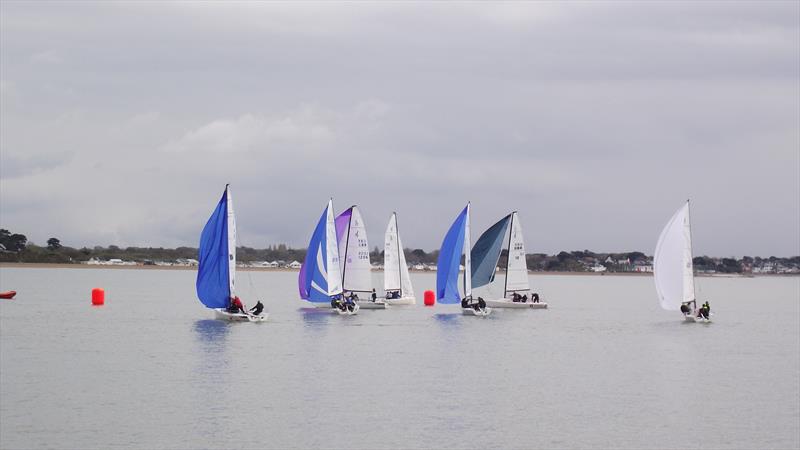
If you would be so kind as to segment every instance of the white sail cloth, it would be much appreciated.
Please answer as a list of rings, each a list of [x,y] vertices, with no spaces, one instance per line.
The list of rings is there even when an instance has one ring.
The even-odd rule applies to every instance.
[[[688,202],[676,212],[664,228],[659,238],[654,255],[654,280],[661,307],[666,310],[679,310],[681,303],[695,300],[695,293],[692,256],[689,206]]]
[[[511,224],[509,232],[509,244],[505,292],[520,291],[526,291],[530,289],[526,259],[524,241],[521,224],[518,217],[518,215],[515,211],[512,215]]]

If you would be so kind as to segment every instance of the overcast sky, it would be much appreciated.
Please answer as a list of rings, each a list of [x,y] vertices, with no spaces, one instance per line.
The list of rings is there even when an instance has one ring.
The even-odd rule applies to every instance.
[[[800,2],[754,2],[310,3],[94,3],[0,2],[0,227],[25,234],[38,245],[55,236],[66,245],[196,246],[203,226],[228,182],[232,185],[241,245],[260,247],[280,243],[303,248],[329,197],[338,211],[358,203],[367,224],[371,246],[380,245],[391,211],[397,211],[404,244],[412,248],[436,249],[457,213],[472,200],[473,237],[512,210],[519,210],[529,252],[653,250],[662,227],[686,198],[691,198],[695,255],[800,255]]]

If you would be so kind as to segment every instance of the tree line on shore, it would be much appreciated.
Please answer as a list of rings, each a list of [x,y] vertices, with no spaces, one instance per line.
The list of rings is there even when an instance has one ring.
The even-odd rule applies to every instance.
[[[55,237],[48,239],[46,246],[40,246],[28,241],[25,235],[0,229],[0,262],[53,263],[84,263],[92,259],[102,261],[116,259],[143,264],[155,262],[171,262],[197,259],[197,248],[189,247],[166,248],[160,247],[129,247],[123,248],[113,245],[75,248],[64,245]],[[563,251],[553,255],[535,253],[526,255],[529,270],[537,271],[584,272],[652,272],[652,257],[638,251],[611,253],[598,253],[587,250],[569,252]],[[706,256],[698,256],[693,260],[696,271],[715,273],[746,273],[750,272],[773,273],[800,273],[800,256],[785,258],[771,256],[767,258],[745,256],[741,258],[718,258]],[[303,262],[307,249],[289,247],[281,244],[259,249],[248,247],[237,247],[237,260],[243,263],[262,261],[289,263],[293,261]],[[439,251],[426,252],[422,249],[404,249],[408,265],[426,267],[435,266]],[[381,264],[383,260],[383,251],[376,247],[369,253],[373,264]],[[504,250],[500,257],[499,266],[504,266],[508,253]]]

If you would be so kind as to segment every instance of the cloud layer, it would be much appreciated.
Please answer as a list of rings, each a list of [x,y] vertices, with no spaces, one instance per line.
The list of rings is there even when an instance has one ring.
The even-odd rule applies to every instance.
[[[717,255],[792,255],[800,253],[800,10],[798,2],[604,3],[396,3],[386,4],[271,3],[205,4],[2,3],[0,20],[0,227],[24,233],[39,244],[54,235],[68,245],[193,245],[226,182],[233,185],[242,244],[259,247],[280,242],[302,247],[329,196],[339,209],[358,203],[369,227],[371,245],[379,245],[391,211],[399,212],[404,242],[411,247],[435,249],[453,218],[467,201],[472,201],[475,234],[511,210],[519,210],[531,251],[551,252],[563,249],[651,250],[662,226],[686,198],[692,198],[696,252]]]

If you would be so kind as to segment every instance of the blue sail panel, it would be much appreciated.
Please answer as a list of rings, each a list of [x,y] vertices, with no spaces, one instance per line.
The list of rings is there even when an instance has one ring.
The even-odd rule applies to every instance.
[[[327,216],[328,211],[326,207],[312,235],[304,261],[299,274],[298,281],[300,297],[305,300],[316,303],[330,302],[330,297],[328,294],[327,271],[327,236],[326,232]]]
[[[471,250],[471,262],[472,266],[471,275],[472,287],[477,288],[489,284],[494,280],[496,267],[498,262],[502,247],[502,243],[512,216],[509,214],[486,230],[479,238]]]
[[[225,192],[201,233],[198,255],[199,264],[196,283],[197,296],[204,305],[209,308],[223,308],[228,306],[230,297],[228,239],[227,202],[227,187]]]
[[[458,289],[458,279],[460,262],[464,244],[467,212],[466,206],[451,226],[446,235],[441,246],[437,264],[437,298],[440,303],[449,304],[460,303],[461,299]]]

